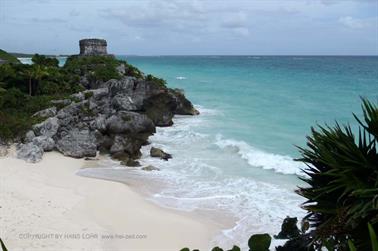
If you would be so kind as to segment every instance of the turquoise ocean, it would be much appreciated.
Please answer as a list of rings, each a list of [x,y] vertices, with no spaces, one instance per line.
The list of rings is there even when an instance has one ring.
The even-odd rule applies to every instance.
[[[148,198],[162,206],[181,210],[206,213],[216,220],[229,219],[229,223],[214,239],[214,244],[227,245],[234,243],[242,245],[252,233],[264,233],[277,234],[283,219],[288,215],[302,217],[305,213],[299,206],[304,200],[293,192],[298,185],[304,185],[298,177],[304,174],[300,170],[305,165],[292,159],[300,157],[296,146],[304,147],[312,126],[329,124],[333,125],[336,121],[357,127],[352,114],[361,115],[361,97],[365,97],[374,102],[378,102],[378,57],[294,56],[156,56],[152,57],[126,56],[118,56],[148,73],[166,79],[169,87],[183,89],[186,95],[201,113],[199,116],[177,116],[172,127],[158,128],[156,134],[150,138],[151,145],[143,147],[142,165],[155,165],[161,172],[146,172],[122,168],[115,162],[103,162],[106,168],[84,171],[80,174],[131,183],[138,179],[144,186],[135,186],[139,190],[147,190]],[[173,155],[173,160],[166,161],[150,158],[148,153],[151,146],[160,147]]]

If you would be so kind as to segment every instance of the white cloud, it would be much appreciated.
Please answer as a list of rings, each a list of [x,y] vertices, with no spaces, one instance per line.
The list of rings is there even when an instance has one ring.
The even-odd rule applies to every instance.
[[[350,16],[346,16],[344,17],[340,17],[338,20],[338,22],[346,27],[354,29],[362,29],[370,26],[371,25],[372,25],[373,20],[369,19],[363,19],[355,18]],[[376,18],[375,21],[377,22]]]

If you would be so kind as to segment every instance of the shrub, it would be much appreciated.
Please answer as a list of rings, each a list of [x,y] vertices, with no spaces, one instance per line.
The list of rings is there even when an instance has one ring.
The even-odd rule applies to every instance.
[[[146,76],[146,80],[149,81],[153,82],[162,87],[166,87],[167,82],[164,79],[160,78],[154,76],[149,74],[149,75]]]
[[[34,64],[49,67],[59,67],[59,63],[58,59],[50,57],[47,57],[43,55],[36,54],[32,57],[32,61]]]
[[[363,99],[363,121],[355,116],[359,124],[359,132],[357,140],[350,127],[337,124],[333,127],[319,127],[318,131],[312,128],[312,135],[308,137],[307,149],[300,148],[302,156],[301,160],[308,166],[303,171],[309,176],[303,179],[308,186],[299,188],[298,193],[307,199],[303,206],[308,212],[306,218],[314,229],[310,232],[317,246],[324,246],[331,243],[337,250],[343,250],[347,248],[347,241],[352,238],[358,250],[372,250],[369,246],[369,235],[365,226],[370,222],[374,228],[378,227],[378,155],[376,146],[378,139],[378,107]]]
[[[70,56],[67,60],[64,66],[64,69],[71,74],[75,74],[81,76],[87,75],[92,80],[98,80],[107,81],[111,79],[119,79],[120,76],[116,68],[120,64],[118,60],[110,56]]]

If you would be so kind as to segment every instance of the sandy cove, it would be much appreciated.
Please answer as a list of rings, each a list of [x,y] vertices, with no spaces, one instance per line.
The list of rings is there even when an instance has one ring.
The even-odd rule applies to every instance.
[[[127,186],[120,183],[83,177],[74,174],[85,165],[86,160],[69,158],[55,152],[45,153],[43,160],[37,164],[33,164],[17,159],[11,154],[4,158],[0,158],[0,236],[10,251],[23,250],[53,251],[74,250],[111,250],[150,251],[177,251],[186,246],[208,250],[210,241],[219,229],[213,223],[201,220],[189,214],[161,208],[150,202]]]

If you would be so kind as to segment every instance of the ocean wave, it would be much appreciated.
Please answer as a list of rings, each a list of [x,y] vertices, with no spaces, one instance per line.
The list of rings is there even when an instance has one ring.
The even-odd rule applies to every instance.
[[[214,109],[207,108],[201,105],[195,104],[194,103],[194,107],[199,111],[201,115],[222,115],[223,113],[221,111]]]
[[[302,169],[303,168],[303,164],[294,161],[290,156],[268,153],[253,147],[247,143],[243,141],[239,141],[230,139],[224,139],[219,133],[216,137],[215,144],[222,149],[230,149],[234,151],[238,154],[249,163],[249,165],[269,170],[273,170],[279,173],[286,174],[294,174],[304,176]]]
[[[186,80],[187,78],[183,76],[177,76],[176,79],[179,80]]]

